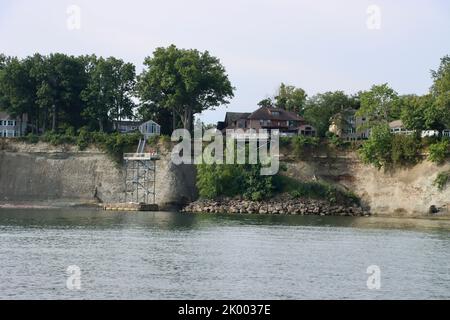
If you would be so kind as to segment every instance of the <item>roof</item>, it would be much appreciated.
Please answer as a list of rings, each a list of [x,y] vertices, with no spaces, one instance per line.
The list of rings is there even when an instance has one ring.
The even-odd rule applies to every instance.
[[[142,122],[141,125],[148,124],[155,124],[159,126],[160,126],[160,125],[152,120],[147,120],[149,121]]]
[[[391,122],[390,121],[389,126],[391,129],[394,128],[404,127],[402,120],[396,120]]]
[[[0,112],[0,119],[5,120],[12,120],[16,118],[11,117],[7,112],[1,111]]]
[[[251,113],[247,113],[231,112],[227,112],[225,118],[225,123],[230,124],[240,119],[247,119]]]
[[[130,125],[138,125],[142,123],[141,121],[127,120],[113,120],[114,125],[115,124]]]
[[[248,116],[248,119],[259,120],[266,120],[297,121],[303,121],[303,118],[293,112],[287,111],[283,109],[271,107],[267,107],[263,106]],[[276,115],[273,115],[272,112],[277,112],[280,114]]]

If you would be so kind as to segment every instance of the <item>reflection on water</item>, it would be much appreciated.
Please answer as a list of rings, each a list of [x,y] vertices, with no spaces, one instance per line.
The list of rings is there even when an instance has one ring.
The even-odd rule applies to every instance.
[[[329,217],[225,215],[195,215],[165,212],[143,213],[130,213],[83,210],[12,210],[0,209],[0,298],[63,299],[118,299],[286,299],[341,298],[347,299],[450,298],[450,220],[443,220],[365,217]],[[70,265],[78,265],[82,272],[82,288],[79,292],[66,289],[66,268]],[[371,265],[378,265],[381,270],[381,290],[368,290],[366,283],[367,279],[366,268]]]

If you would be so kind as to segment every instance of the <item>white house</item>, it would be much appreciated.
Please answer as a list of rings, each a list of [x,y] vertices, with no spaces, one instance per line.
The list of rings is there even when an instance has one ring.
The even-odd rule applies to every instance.
[[[28,115],[24,114],[22,122],[22,117],[14,118],[4,112],[0,112],[0,137],[19,137],[25,135],[27,127],[27,116]]]
[[[402,121],[400,120],[396,120],[389,123],[389,125],[391,133],[396,134],[404,134],[409,135],[414,133],[414,131],[413,130],[409,130],[405,128]],[[426,137],[439,136],[439,131],[435,130],[422,130],[421,132],[421,136],[422,138]],[[442,136],[450,136],[450,130],[443,130],[442,132]]]
[[[150,120],[143,123],[139,126],[139,130],[144,136],[146,138],[153,136],[159,136],[160,134],[160,132],[161,126],[155,122],[151,120]]]

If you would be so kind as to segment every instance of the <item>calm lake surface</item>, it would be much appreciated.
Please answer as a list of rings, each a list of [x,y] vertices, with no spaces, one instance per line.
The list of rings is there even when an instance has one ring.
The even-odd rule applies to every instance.
[[[146,213],[127,213],[72,209],[56,210],[38,210],[0,209],[0,299],[325,299],[450,299],[450,220],[334,217],[190,215],[166,212]],[[69,290],[66,286],[67,266],[77,265],[81,271],[81,290]],[[381,271],[381,288],[370,290],[367,286],[367,267],[377,264]]]

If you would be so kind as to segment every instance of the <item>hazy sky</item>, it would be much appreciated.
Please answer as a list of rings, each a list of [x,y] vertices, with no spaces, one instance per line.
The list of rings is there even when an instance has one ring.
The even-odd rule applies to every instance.
[[[214,122],[222,119],[226,111],[250,111],[255,109],[258,101],[274,93],[278,85],[282,82],[304,88],[309,95],[332,90],[342,90],[351,93],[367,89],[372,85],[387,82],[400,93],[425,93],[431,85],[429,70],[437,68],[441,57],[450,53],[450,1],[386,0],[325,0],[304,1],[298,0],[182,0],[146,1],[130,0],[124,1],[102,0],[0,0],[0,52],[23,57],[38,52],[42,53],[59,52],[77,55],[94,53],[98,55],[119,57],[135,64],[140,72],[144,57],[150,55],[156,47],[174,44],[179,47],[207,50],[221,59],[236,90],[235,97],[227,108],[223,106],[214,111],[206,112],[201,118],[206,122]],[[66,10],[72,4],[81,9],[80,29],[70,30],[66,24],[70,16]],[[371,11],[367,11],[371,4],[380,9],[380,19]]]

